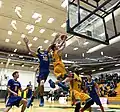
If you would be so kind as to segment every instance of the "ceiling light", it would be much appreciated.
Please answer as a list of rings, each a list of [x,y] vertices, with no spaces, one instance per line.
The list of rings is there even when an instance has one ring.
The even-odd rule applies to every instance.
[[[99,70],[103,70],[105,68],[99,68]]]
[[[101,53],[102,57],[104,54],[102,51]]]
[[[40,22],[42,18],[42,15],[38,13],[34,13],[32,16],[33,19],[36,19],[35,22],[36,23]]]
[[[19,58],[23,58],[23,56],[19,56]]]
[[[10,55],[13,56],[13,54]]]
[[[45,40],[44,43],[48,43],[49,41],[50,40]]]
[[[92,72],[95,72],[97,70],[92,70]]]
[[[21,18],[22,18],[22,15],[20,14],[21,10],[21,7],[17,6],[16,5],[15,11],[18,17]]]
[[[66,23],[64,23],[60,26],[63,28],[67,27],[66,26]]]
[[[0,1],[0,9],[2,6],[2,1]]]
[[[57,34],[55,31],[51,36],[55,37]]]
[[[52,23],[54,20],[54,18],[49,18],[48,23]]]
[[[0,63],[3,64],[3,62]]]
[[[83,45],[88,45],[89,43],[90,42],[87,42],[83,43]]]
[[[14,66],[14,64],[10,65],[13,66]]]
[[[28,44],[29,47],[33,46],[31,45],[33,44]]]
[[[63,6],[63,8],[67,7],[68,4],[68,0],[64,0],[61,5],[62,8]]]
[[[74,48],[73,50],[78,50],[78,48]]]
[[[25,34],[22,34],[21,37],[24,38],[25,38]]]
[[[32,65],[31,68],[34,68]]]
[[[68,54],[65,54],[66,59],[68,56]]]
[[[37,41],[38,37],[34,37],[33,40],[36,41]]]
[[[45,29],[42,29],[38,32],[43,33],[44,33]]]
[[[12,20],[11,23],[11,27],[12,25],[13,29],[17,30],[16,24],[16,20]]]
[[[28,29],[28,34],[32,33],[34,30],[34,25],[29,24],[29,25],[26,26],[27,31]]]
[[[82,57],[85,57],[85,55],[86,54],[82,53]]]
[[[21,41],[18,41],[17,44],[20,45],[21,43]]]
[[[16,50],[18,49],[14,49],[14,52],[18,51]]]
[[[31,52],[30,52],[27,54],[31,55]]]
[[[115,64],[115,66],[120,66],[120,64]]]
[[[89,49],[87,52],[87,53],[91,53],[101,49],[107,46],[108,45],[101,44],[99,45]]]
[[[84,68],[79,68],[79,70],[82,70]]]
[[[24,64],[21,66],[24,67]]]
[[[37,47],[41,49],[42,49],[42,46]]]
[[[9,42],[10,40],[11,39],[6,39],[5,42]]]
[[[34,13],[32,16],[33,19],[38,19],[36,18],[42,17],[42,15],[38,13]]]
[[[8,31],[8,35],[12,35],[12,31]]]
[[[105,36],[105,33],[103,33],[98,36],[102,37]]]

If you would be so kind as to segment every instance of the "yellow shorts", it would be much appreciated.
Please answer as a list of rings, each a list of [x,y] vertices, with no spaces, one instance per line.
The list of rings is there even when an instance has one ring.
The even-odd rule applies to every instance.
[[[90,100],[90,96],[87,94],[81,91],[82,92],[79,92],[75,90],[71,90],[71,95],[73,102],[79,101],[84,102],[88,100],[89,98]]]
[[[62,76],[63,78],[66,73],[67,73],[65,68],[64,64],[60,63],[57,64],[56,62],[54,65],[54,73],[56,77]]]

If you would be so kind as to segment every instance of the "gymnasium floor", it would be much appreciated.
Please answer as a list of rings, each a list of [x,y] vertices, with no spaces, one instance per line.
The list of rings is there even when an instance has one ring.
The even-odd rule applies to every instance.
[[[75,107],[73,107],[69,104],[71,103],[65,104],[64,105],[57,102],[53,102],[51,103],[47,101],[46,103],[45,101],[45,105],[46,106],[42,107],[37,106],[39,105],[39,101],[37,99],[34,103],[34,106],[28,109],[27,108],[25,112],[64,112],[62,111],[67,112],[73,112],[74,108]],[[105,112],[120,112],[120,105],[105,105],[104,108],[105,108]],[[20,108],[13,107],[9,112],[20,112]],[[99,108],[97,106],[93,106],[92,111],[93,112],[100,112]],[[5,106],[5,104],[4,103],[0,103],[0,112],[2,112]],[[87,112],[89,111],[84,111]]]

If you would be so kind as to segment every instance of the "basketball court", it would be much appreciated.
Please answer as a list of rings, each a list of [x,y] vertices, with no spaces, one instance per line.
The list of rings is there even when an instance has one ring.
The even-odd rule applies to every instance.
[[[2,112],[5,108],[5,99],[7,95],[7,85],[8,81],[12,78],[12,73],[17,70],[20,73],[19,80],[21,83],[22,88],[26,88],[30,81],[32,85],[32,90],[33,92],[38,85],[37,78],[39,75],[39,67],[40,61],[27,50],[24,39],[27,37],[30,42],[28,45],[33,51],[37,52],[39,47],[43,54],[43,50],[47,49],[57,34],[66,34],[67,38],[65,42],[65,48],[62,53],[62,60],[65,65],[65,68],[68,73],[73,70],[77,70],[84,84],[81,86],[85,87],[87,79],[87,75],[92,75],[93,79],[97,82],[100,89],[100,99],[103,105],[105,112],[120,112],[120,48],[120,0],[0,0],[0,112]],[[50,73],[48,77],[44,86],[45,87],[44,92],[45,105],[43,107],[39,107],[39,102],[40,96],[35,97],[35,100],[30,108],[26,108],[25,112],[74,112],[75,106],[71,106],[71,99],[70,92],[64,93],[63,88],[61,92],[57,91],[62,88],[52,89],[50,88],[49,81],[51,78],[53,81],[57,81],[54,75],[53,63],[51,63],[55,61],[51,59],[50,68]],[[101,112],[101,111],[98,105],[94,104],[92,107],[92,112]],[[14,107],[8,112],[21,112],[21,108]],[[28,90],[24,92],[19,95],[26,99]],[[63,41],[62,37],[57,39],[56,44],[60,45],[59,41]],[[51,95],[52,97],[47,99]],[[89,112],[87,109],[85,112]],[[82,107],[85,105],[83,103]],[[105,87],[107,88],[105,91]],[[50,93],[52,90],[52,94]]]

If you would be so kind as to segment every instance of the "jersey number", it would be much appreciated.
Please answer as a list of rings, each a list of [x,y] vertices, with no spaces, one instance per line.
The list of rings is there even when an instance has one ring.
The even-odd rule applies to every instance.
[[[16,85],[15,87],[15,91],[17,91],[18,87]]]

